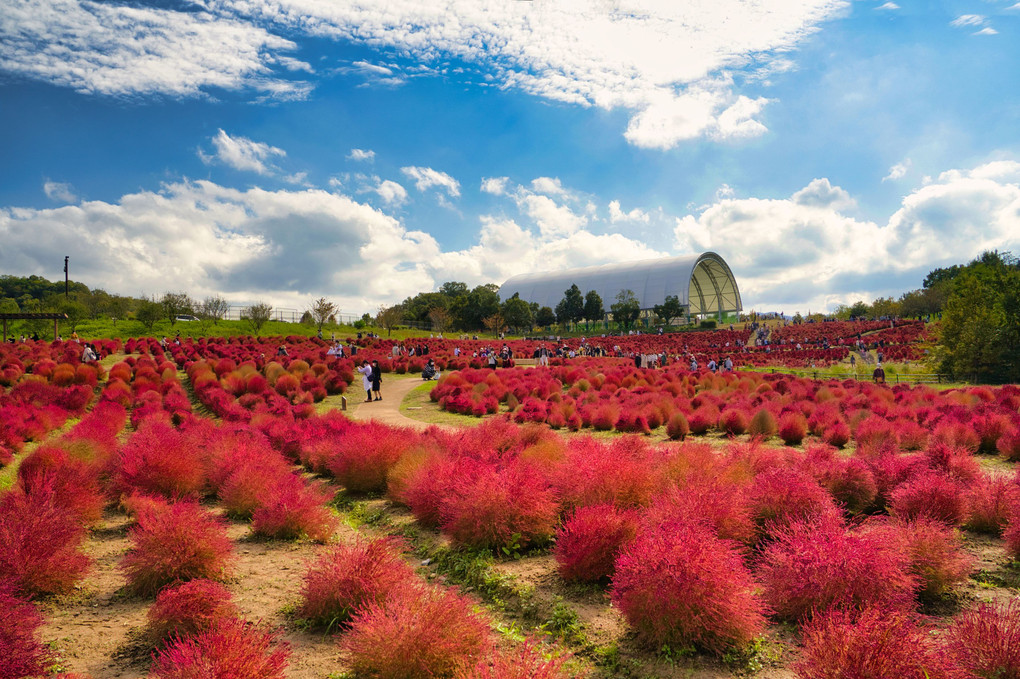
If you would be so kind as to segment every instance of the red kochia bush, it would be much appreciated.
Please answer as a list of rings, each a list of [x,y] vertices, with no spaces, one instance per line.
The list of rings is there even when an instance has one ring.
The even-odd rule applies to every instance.
[[[968,487],[965,496],[968,514],[967,519],[964,525],[968,530],[995,535],[1000,535],[1007,524],[1011,506],[1020,498],[1020,489],[1007,478],[999,476],[987,476],[980,479]]]
[[[957,583],[967,579],[974,561],[963,549],[961,537],[956,530],[940,522],[922,517],[910,522],[890,521],[875,519],[864,525],[863,530],[893,548],[900,549],[907,557],[911,572],[917,579],[920,585],[919,596],[930,599],[944,595]]]
[[[414,572],[397,551],[397,543],[391,540],[360,540],[336,546],[321,554],[305,574],[301,592],[302,602],[296,613],[315,624],[330,627],[345,624],[354,613],[370,603],[382,604],[388,595],[398,587],[412,582],[415,577]]]
[[[942,473],[931,471],[921,474],[902,484],[891,493],[889,505],[890,513],[904,520],[909,520],[920,517],[926,517],[956,526],[962,525],[968,516],[963,486]]]
[[[491,646],[488,620],[475,611],[473,602],[455,591],[420,585],[416,587],[399,588],[383,603],[370,603],[354,616],[350,630],[340,641],[348,653],[351,669],[359,676],[405,678],[410,679],[457,676],[474,666]]]
[[[737,543],[719,539],[704,524],[682,521],[665,523],[636,537],[622,552],[618,559],[612,585],[612,600],[642,639],[659,647],[666,644],[679,648],[693,646],[717,654],[746,644],[763,631],[765,607],[755,593],[756,586],[743,562]]]
[[[0,679],[20,679],[24,677],[43,675],[49,663],[45,648],[37,632],[43,621],[34,604],[16,597],[13,583],[0,581]]]
[[[52,445],[42,445],[24,460],[18,470],[19,486],[28,494],[43,492],[49,494],[53,503],[68,510],[82,525],[91,525],[101,519],[106,500],[102,493],[98,476],[98,469],[82,460],[70,457],[62,448]]]
[[[411,447],[417,435],[412,432],[371,422],[351,426],[338,439],[334,453],[328,460],[329,470],[344,488],[352,492],[380,492],[386,489],[387,476],[389,471],[407,449]]]
[[[219,622],[236,617],[238,610],[231,600],[231,594],[223,585],[206,579],[198,579],[165,588],[159,592],[155,602],[147,613],[148,623],[146,629],[146,635],[153,645],[158,645],[174,637],[194,636],[211,628]]]
[[[552,490],[534,467],[516,460],[501,469],[490,463],[480,462],[467,466],[471,473],[449,480],[454,487],[441,508],[442,530],[450,536],[454,543],[476,547],[499,549],[516,545],[521,547],[548,542],[554,532],[558,509]]]
[[[269,492],[264,502],[252,515],[252,526],[256,534],[279,539],[294,539],[304,536],[316,542],[327,542],[336,529],[337,519],[329,510],[326,504],[334,494],[327,485],[317,482],[308,483],[291,473],[280,477],[275,485]]]
[[[799,520],[837,519],[839,513],[830,494],[808,475],[792,469],[777,467],[763,472],[756,477],[748,494],[748,506],[760,538],[768,537],[793,522]]]
[[[483,658],[473,670],[461,676],[465,679],[571,679],[575,676],[564,669],[565,662],[569,659],[569,655],[546,657],[548,651],[543,643],[530,638],[512,650],[498,653],[495,658]]]
[[[36,489],[30,496],[17,489],[9,491],[0,498],[0,573],[22,593],[31,596],[43,594],[61,594],[69,592],[88,570],[90,560],[78,550],[84,537],[84,531],[76,516],[53,503],[52,487]]]
[[[621,548],[634,538],[637,530],[637,514],[632,510],[619,509],[609,503],[578,508],[558,532],[554,552],[560,575],[566,580],[595,581],[612,576],[616,558]]]
[[[804,679],[965,679],[954,668],[954,664],[938,647],[926,630],[917,626],[908,614],[901,612],[888,612],[870,608],[862,612],[835,610],[819,614],[804,626],[802,633],[803,650],[801,659],[794,667],[797,676]]]
[[[1020,600],[1014,599],[996,605],[984,603],[961,614],[947,633],[947,646],[955,661],[973,676],[983,679],[1020,679]]]
[[[286,643],[277,643],[277,634],[237,619],[230,619],[216,624],[211,628],[195,636],[178,639],[161,651],[155,658],[150,676],[154,679],[225,679],[229,678],[260,679],[284,679],[287,662],[290,652]]]
[[[666,427],[668,437],[673,440],[683,440],[690,433],[690,429],[688,421],[685,415],[681,412],[675,412],[669,418]]]
[[[184,436],[164,421],[153,419],[144,422],[123,447],[118,458],[117,485],[120,493],[129,493],[135,490],[148,494],[158,494],[174,500],[196,495],[203,489],[206,479],[204,465],[198,448],[188,444]]]
[[[790,445],[797,445],[803,440],[807,433],[808,427],[807,421],[803,414],[796,412],[788,412],[781,415],[779,422],[778,434],[785,444]]]
[[[164,507],[154,507],[138,515],[138,523],[130,532],[129,536],[133,546],[120,563],[126,574],[131,588],[141,594],[153,594],[167,584],[201,578],[221,580],[227,576],[232,553],[232,546],[222,522],[211,513],[194,503],[182,502]]]
[[[829,608],[850,608],[861,609],[871,606],[892,610],[908,610],[912,605],[917,582],[909,571],[909,562],[902,550],[866,533],[846,532],[839,523],[829,522],[797,522],[785,529],[764,550],[757,574],[765,589],[766,600],[779,617],[788,620],[801,620],[816,611],[823,611]]]

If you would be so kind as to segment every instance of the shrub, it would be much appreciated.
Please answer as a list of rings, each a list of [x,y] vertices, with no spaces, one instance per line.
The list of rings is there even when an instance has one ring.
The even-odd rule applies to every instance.
[[[327,485],[317,482],[307,483],[295,475],[289,474],[281,477],[269,492],[262,506],[255,510],[252,517],[253,530],[257,534],[279,539],[295,539],[303,536],[320,543],[328,541],[336,529],[338,521],[326,505],[333,497],[333,493]]]
[[[733,436],[738,436],[743,434],[748,430],[749,424],[749,419],[747,414],[742,408],[726,408],[722,413],[718,422],[719,428],[723,430],[726,434]]]
[[[910,522],[894,522],[874,521],[871,526],[866,525],[864,530],[871,531],[876,538],[903,551],[907,556],[911,573],[916,576],[920,586],[918,593],[924,600],[938,598],[951,590],[952,586],[968,578],[974,561],[962,548],[961,538],[957,531],[940,522],[925,518],[920,518]]]
[[[1011,507],[1018,499],[1018,488],[1005,477],[985,476],[967,488],[965,496],[967,511],[967,518],[963,526],[972,531],[994,535],[1001,535],[1007,524]]]
[[[290,476],[290,472],[280,468],[279,465],[254,463],[239,465],[223,483],[218,493],[219,498],[230,516],[244,519],[251,518],[254,512],[266,501],[272,490],[284,476]]]
[[[807,433],[808,426],[807,421],[803,414],[796,412],[786,412],[780,416],[778,433],[780,437],[786,445],[799,445]]]
[[[397,429],[372,422],[367,424],[351,427],[339,438],[334,455],[328,461],[329,470],[341,485],[351,492],[380,492],[386,489],[387,476],[389,471],[402,455],[412,444],[417,435],[408,430]]]
[[[565,462],[552,477],[557,496],[566,509],[595,504],[611,503],[621,507],[648,505],[660,484],[660,477],[656,469],[656,452],[641,439],[634,437],[620,438],[609,444],[586,437],[573,440],[569,443]]]
[[[48,655],[39,637],[38,629],[43,621],[35,606],[31,603],[16,597],[14,585],[10,582],[0,582],[0,659],[0,679],[17,679],[45,674],[49,663]]]
[[[863,609],[872,606],[890,610],[908,610],[912,607],[917,581],[909,571],[909,562],[902,550],[884,544],[872,534],[847,532],[837,523],[830,522],[796,522],[785,529],[764,550],[757,573],[765,588],[766,599],[779,618],[790,620],[803,620],[814,612],[835,608]]]
[[[668,437],[673,440],[684,440],[690,432],[689,424],[685,415],[681,412],[675,412],[669,418],[666,427]]]
[[[714,406],[706,405],[694,410],[687,418],[690,432],[693,435],[700,436],[708,433],[718,421],[719,416],[719,412]]]
[[[0,498],[0,573],[14,585],[18,591],[30,596],[45,594],[62,594],[70,592],[89,568],[90,560],[78,550],[84,536],[84,530],[73,514],[55,504],[52,499],[52,488],[44,488],[27,495],[17,489],[9,491]]]
[[[236,617],[238,610],[232,602],[230,592],[221,584],[205,579],[197,579],[188,582],[166,587],[159,592],[153,605],[149,610],[147,616],[148,623],[145,632],[147,637],[153,645],[160,645],[171,638],[193,636],[210,629],[220,622]]]
[[[687,480],[684,486],[670,488],[656,499],[645,517],[645,523],[652,526],[675,520],[700,522],[710,528],[718,537],[752,546],[757,539],[749,508],[744,495],[744,488],[732,482],[706,475]]]
[[[558,532],[554,552],[561,576],[566,580],[595,581],[612,576],[616,558],[621,549],[635,536],[637,529],[637,517],[634,511],[619,509],[609,503],[579,508],[566,520]]]
[[[152,595],[164,586],[175,582],[203,578],[222,581],[227,575],[232,555],[232,545],[220,520],[196,504],[188,502],[181,502],[162,508],[157,507],[139,514],[137,525],[128,533],[133,546],[121,562],[131,588],[139,594]]]
[[[82,460],[69,457],[64,450],[52,445],[42,445],[21,462],[18,472],[19,487],[27,494],[48,493],[53,504],[67,510],[82,524],[88,526],[100,520],[106,502],[100,486],[97,469]]]
[[[163,421],[147,419],[121,449],[118,461],[117,485],[120,492],[127,493],[137,490],[147,494],[159,494],[171,499],[181,499],[198,495],[205,485],[205,473],[199,449],[187,444],[182,434]]]
[[[450,480],[453,487],[441,508],[442,521],[441,526],[455,544],[484,548],[505,549],[545,543],[552,537],[558,513],[558,506],[553,495],[553,491],[533,467],[517,461],[501,469],[487,463],[476,462],[471,473]]]
[[[412,582],[415,575],[396,549],[397,544],[391,540],[357,541],[338,545],[321,554],[306,572],[301,592],[302,602],[296,613],[314,624],[330,628],[345,624],[354,613],[370,603],[382,604],[388,595],[399,586]]]
[[[569,655],[555,655],[547,657],[548,652],[542,642],[529,638],[524,643],[516,645],[512,650],[499,652],[494,658],[483,659],[470,671],[463,675],[464,679],[568,679],[574,676],[566,671],[563,666],[568,659]]]
[[[767,440],[775,436],[778,431],[778,424],[773,413],[766,408],[760,408],[751,419],[748,426],[747,433],[754,437],[758,437],[763,440]]]
[[[799,471],[780,467],[767,470],[756,476],[747,498],[751,517],[761,539],[774,534],[796,520],[834,520],[840,515],[831,495],[811,477]]]
[[[697,523],[680,521],[661,525],[638,536],[625,547],[617,561],[611,592],[612,600],[641,638],[657,647],[668,645],[678,648],[694,647],[718,654],[746,644],[763,631],[765,607],[755,593],[756,586],[744,564],[737,544],[717,538],[706,526]]]
[[[954,671],[953,663],[942,653],[926,630],[917,626],[909,615],[902,612],[888,612],[870,608],[860,613],[843,610],[829,611],[816,616],[804,626],[802,633],[802,657],[794,666],[794,670],[800,679],[889,679],[896,678],[937,679],[964,678]]]
[[[340,640],[348,654],[351,668],[358,676],[390,677],[409,679],[430,679],[434,677],[453,677],[473,667],[491,646],[488,620],[476,611],[470,600],[454,591],[421,585],[397,590],[384,603],[370,603],[353,617],[350,632]]]
[[[837,468],[822,482],[832,495],[836,502],[849,512],[853,514],[859,514],[872,507],[877,497],[878,491],[876,482],[873,473],[865,462],[859,459],[849,459],[838,463]]]
[[[964,488],[958,483],[944,474],[938,472],[930,471],[921,474],[902,484],[893,491],[890,497],[890,513],[904,520],[910,520],[921,517],[926,517],[956,526],[962,525],[967,517],[967,509],[964,494]]]
[[[833,421],[824,428],[822,435],[822,439],[826,444],[838,448],[842,448],[851,440],[851,432],[848,424],[840,418]]]
[[[193,679],[237,677],[247,679],[284,679],[290,650],[285,643],[277,643],[277,634],[237,619],[232,619],[217,623],[211,628],[193,637],[179,638],[155,655],[150,677],[154,679]]]
[[[996,447],[1001,457],[1008,461],[1016,461],[1020,460],[1020,429],[1014,427],[1003,433],[998,440]]]
[[[983,603],[959,615],[947,632],[947,647],[955,661],[973,676],[983,679],[1020,679],[1020,601],[1012,599],[1004,603],[994,604]]]

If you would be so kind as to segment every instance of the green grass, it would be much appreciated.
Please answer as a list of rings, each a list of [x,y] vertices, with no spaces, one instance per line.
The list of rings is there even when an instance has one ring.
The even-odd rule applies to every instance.
[[[437,403],[432,402],[429,396],[431,389],[436,385],[436,381],[427,381],[416,387],[406,395],[399,408],[400,413],[408,418],[427,423],[460,427],[471,426],[476,426],[482,422],[483,418],[448,412],[440,409]]]

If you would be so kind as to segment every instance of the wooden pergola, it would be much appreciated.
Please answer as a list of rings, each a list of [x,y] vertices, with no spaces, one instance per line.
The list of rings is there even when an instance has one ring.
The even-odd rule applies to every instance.
[[[64,313],[0,313],[0,322],[2,322],[3,336],[2,342],[7,342],[8,321],[15,320],[53,320],[54,324],[53,339],[56,340],[58,336],[58,324],[61,319],[67,320],[68,316]]]

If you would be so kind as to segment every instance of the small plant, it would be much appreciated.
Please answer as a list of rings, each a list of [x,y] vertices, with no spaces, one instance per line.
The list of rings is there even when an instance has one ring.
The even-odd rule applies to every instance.
[[[155,418],[144,422],[123,447],[117,461],[116,485],[119,492],[125,495],[134,491],[165,496],[170,499],[197,497],[205,486],[205,470],[199,449],[188,444],[183,435],[166,422]]]
[[[940,522],[925,518],[919,518],[910,522],[889,522],[877,521],[871,529],[866,523],[863,530],[870,531],[882,542],[903,550],[908,558],[910,571],[917,579],[920,585],[918,595],[923,599],[931,600],[942,596],[951,590],[954,585],[965,580],[973,568],[973,559],[963,550],[961,537],[956,530]]]
[[[278,539],[295,539],[303,536],[315,542],[327,542],[335,532],[338,522],[327,505],[332,496],[330,489],[323,484],[315,482],[306,484],[304,480],[292,474],[288,474],[279,478],[260,507],[254,511],[252,518],[253,531],[257,534]]]
[[[42,618],[34,604],[15,596],[14,587],[10,582],[0,582],[0,660],[0,678],[9,679],[42,675],[46,673],[49,657],[39,637],[38,629],[42,623]]]
[[[321,554],[305,574],[301,593],[302,603],[295,613],[313,624],[331,629],[347,623],[353,614],[370,603],[382,603],[394,589],[413,581],[414,573],[396,549],[397,544],[391,540],[359,541],[338,545]]]
[[[277,642],[278,635],[237,619],[231,619],[217,623],[211,628],[193,637],[178,638],[155,656],[150,676],[154,679],[194,679],[209,677],[235,677],[247,679],[284,679],[290,651],[286,644]]]
[[[501,651],[492,658],[483,659],[471,670],[462,676],[466,679],[568,679],[574,675],[567,672],[564,665],[569,658],[568,654],[557,653],[555,649],[547,649],[543,643],[532,638],[528,638],[522,643],[515,645],[512,649]]]
[[[719,539],[704,524],[678,521],[663,524],[636,537],[623,551],[618,559],[612,585],[612,600],[641,638],[657,647],[695,647],[717,654],[748,643],[763,631],[765,607],[755,592],[756,586],[743,562],[737,543]]]
[[[231,594],[223,585],[209,580],[198,579],[165,588],[159,592],[155,602],[147,614],[148,623],[145,631],[147,637],[154,646],[159,646],[173,638],[179,638],[193,636],[210,629],[222,621],[237,617],[238,610],[231,600]]]
[[[612,576],[616,558],[621,549],[634,537],[637,531],[637,516],[632,510],[621,510],[612,505],[602,504],[577,509],[558,531],[554,553],[561,577],[566,580],[595,581]]]
[[[752,520],[761,538],[767,538],[798,520],[836,520],[840,515],[830,494],[808,475],[792,469],[777,467],[763,472],[756,477],[747,498]]]
[[[1020,602],[1015,598],[1005,603],[995,604],[984,603],[961,614],[947,633],[947,646],[954,659],[973,676],[982,679],[1017,679],[1020,675]]]
[[[807,434],[808,426],[807,421],[803,414],[791,411],[784,413],[780,416],[778,433],[780,437],[786,445],[799,445]]]
[[[891,514],[907,521],[920,517],[926,517],[955,526],[962,525],[967,517],[967,508],[962,485],[945,474],[932,471],[921,474],[897,487],[890,495],[889,509]]]
[[[757,437],[763,440],[767,440],[775,436],[778,431],[778,424],[772,412],[766,408],[762,408],[755,412],[748,425],[747,432],[753,437]]]
[[[420,585],[416,587],[399,588],[383,603],[370,603],[354,615],[349,632],[340,641],[349,656],[351,669],[359,676],[417,678],[452,677],[473,668],[490,648],[492,643],[487,619],[475,611],[471,601],[454,591]]]
[[[675,412],[669,418],[667,422],[666,429],[668,437],[673,440],[684,440],[690,432],[690,427],[686,416],[681,412]]]
[[[232,555],[232,544],[227,536],[223,523],[210,513],[194,503],[182,502],[162,508],[157,507],[139,514],[137,524],[128,534],[133,545],[121,562],[131,589],[142,595],[152,595],[168,584],[200,578],[222,580],[227,576]]]

